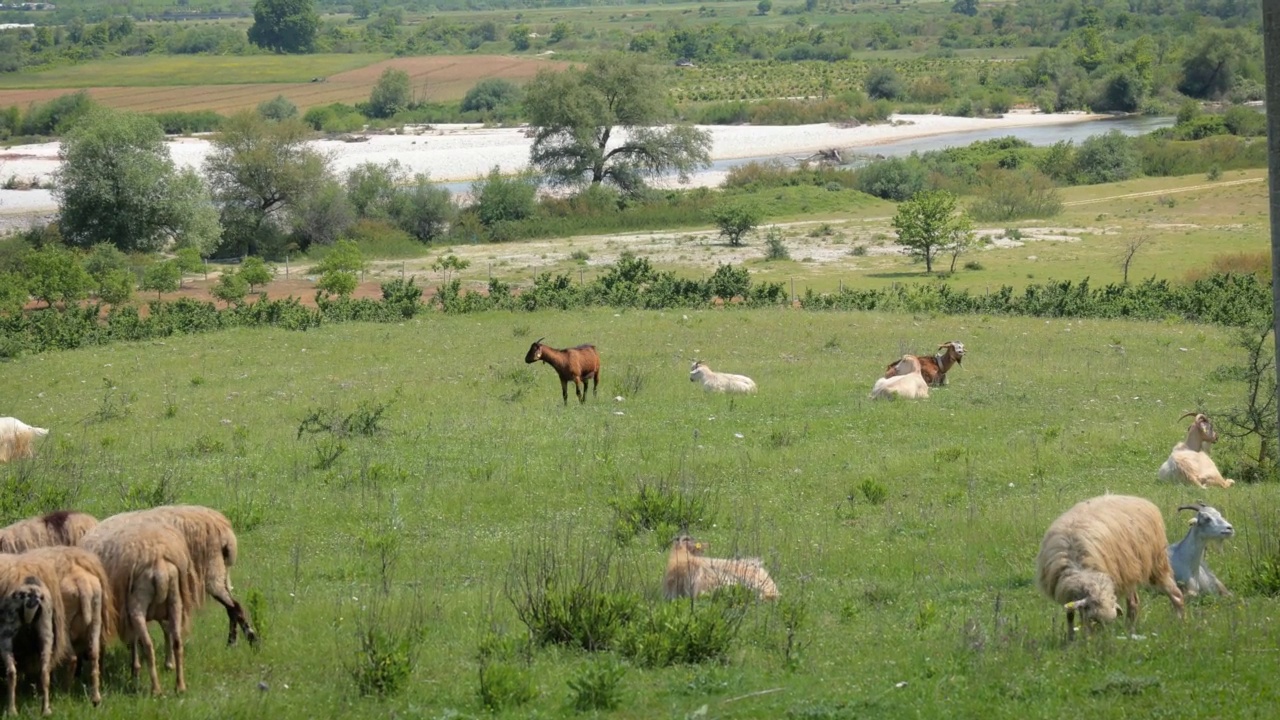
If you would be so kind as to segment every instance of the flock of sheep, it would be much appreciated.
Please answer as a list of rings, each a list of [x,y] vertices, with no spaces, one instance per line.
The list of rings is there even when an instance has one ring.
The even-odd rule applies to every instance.
[[[237,539],[230,523],[222,513],[202,506],[163,506],[115,515],[100,521],[85,513],[60,511],[20,521],[0,530],[0,659],[7,679],[7,712],[15,715],[19,668],[37,680],[43,715],[50,714],[50,675],[59,666],[66,666],[69,678],[77,677],[87,668],[91,702],[99,705],[101,657],[104,645],[117,636],[130,647],[134,678],[140,675],[142,655],[148,663],[152,693],[162,694],[148,622],[159,622],[166,641],[166,666],[175,670],[175,692],[185,692],[184,638],[189,635],[193,613],[202,606],[206,592],[226,608],[230,626],[228,644],[235,644],[239,628],[252,643],[257,637],[242,606],[232,597],[229,570],[237,558]]]
[[[1121,611],[1117,599],[1123,596],[1130,631],[1135,627],[1139,610],[1138,585],[1150,585],[1166,593],[1181,617],[1184,593],[1230,594],[1202,561],[1208,543],[1230,537],[1235,531],[1216,509],[1201,503],[1179,507],[1196,513],[1186,537],[1173,545],[1168,544],[1163,517],[1156,505],[1142,498],[1120,495],[1106,495],[1079,502],[1052,523],[1043,539],[1037,561],[1037,584],[1044,594],[1065,606],[1069,638],[1074,636],[1076,612],[1080,614],[1085,627],[1114,620]],[[778,588],[758,558],[708,558],[703,555],[704,544],[682,531],[670,548],[663,592],[668,599],[696,596],[730,584],[748,587],[765,600],[778,598]],[[871,399],[927,399],[930,387],[945,386],[947,371],[962,363],[966,351],[962,341],[940,343],[934,356],[906,354],[886,367],[884,376],[874,382]],[[1211,486],[1230,487],[1235,482],[1222,476],[1207,450],[1219,438],[1206,414],[1186,413],[1182,418],[1195,416],[1184,440],[1176,444],[1157,474],[1161,480],[1184,482],[1201,489]],[[567,383],[573,381],[579,402],[586,402],[586,381],[599,382],[600,356],[592,344],[563,349],[550,348],[538,340],[530,346],[525,363],[546,362],[558,372],[567,406]],[[757,383],[743,375],[714,372],[705,362],[694,360],[689,377],[709,392],[757,393]]]

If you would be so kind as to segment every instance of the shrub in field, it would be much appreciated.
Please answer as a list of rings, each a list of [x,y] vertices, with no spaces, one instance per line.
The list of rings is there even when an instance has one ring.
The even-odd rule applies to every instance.
[[[277,95],[275,98],[261,103],[256,108],[257,113],[268,120],[278,121],[296,117],[299,111],[297,105],[282,95]]]
[[[527,672],[509,662],[485,660],[481,659],[479,670],[479,682],[477,693],[482,705],[493,713],[521,706],[537,697],[537,691]]]
[[[356,640],[357,646],[344,668],[361,696],[386,697],[398,694],[406,685],[413,672],[427,628],[421,609],[416,603],[407,609],[385,600],[369,600],[357,616]]]
[[[249,284],[240,272],[226,271],[220,275],[218,281],[210,291],[213,297],[229,305],[241,305],[249,291]]]
[[[615,710],[621,704],[621,682],[627,669],[616,661],[604,660],[587,664],[577,675],[568,680],[568,685],[571,692],[570,705],[578,712]]]
[[[974,218],[981,221],[1003,221],[1027,218],[1046,218],[1059,214],[1063,208],[1061,195],[1050,178],[1031,168],[1021,168],[1014,170],[990,169],[980,174],[979,200],[970,206],[968,212]]]
[[[563,645],[594,651],[610,649],[640,606],[640,598],[621,571],[611,550],[607,548],[591,548],[585,545],[571,551],[567,545],[553,546],[543,543],[518,553],[513,561],[505,587],[505,595],[536,645]]]
[[[677,486],[673,479],[661,478],[654,480],[639,477],[635,492],[628,495],[620,495],[610,500],[609,505],[614,511],[614,536],[620,542],[626,542],[643,531],[665,531],[668,536],[681,528],[694,527],[711,522],[712,512],[705,496]],[[660,541],[665,546],[670,538],[661,536]]]
[[[717,590],[709,596],[683,601],[663,602],[650,606],[631,623],[619,640],[619,652],[641,667],[656,668],[706,662],[727,662],[730,651],[738,638],[748,609],[755,600],[755,592],[743,586],[732,586]]]
[[[382,402],[367,400],[361,402],[354,410],[345,413],[333,407],[312,408],[299,424],[295,437],[300,438],[305,434],[328,433],[337,438],[344,438],[355,436],[371,437],[381,432],[383,416],[393,401]]]
[[[742,202],[725,201],[711,210],[711,219],[719,229],[721,236],[726,238],[731,245],[737,246],[742,244],[743,237],[757,226],[763,216],[758,207]]]
[[[877,160],[859,169],[856,175],[857,188],[863,192],[886,200],[905,201],[923,190],[926,185],[926,170],[920,162],[913,158],[889,158],[884,160]]]
[[[776,227],[771,227],[766,233],[765,239],[766,259],[771,261],[780,260],[787,260],[792,259],[785,244],[781,230]]]

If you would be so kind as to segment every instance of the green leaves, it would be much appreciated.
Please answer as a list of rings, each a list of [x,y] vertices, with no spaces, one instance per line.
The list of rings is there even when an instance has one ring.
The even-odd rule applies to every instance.
[[[892,221],[893,226],[897,232],[899,243],[906,247],[910,255],[926,262],[926,272],[932,272],[932,262],[937,252],[945,247],[953,245],[960,246],[972,235],[972,224],[966,215],[956,213],[956,196],[947,191],[933,190],[918,193],[909,200],[901,204]]]

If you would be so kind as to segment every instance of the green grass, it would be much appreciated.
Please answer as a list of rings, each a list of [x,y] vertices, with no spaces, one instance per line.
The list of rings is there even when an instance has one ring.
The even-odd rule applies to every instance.
[[[0,87],[5,89],[110,87],[309,82],[313,77],[322,77],[366,66],[387,58],[385,54],[275,55],[246,56],[162,55],[116,58],[32,72],[9,73],[0,78]]]
[[[1276,601],[1254,596],[1192,603],[1188,621],[1176,622],[1164,598],[1146,594],[1139,640],[1116,640],[1117,630],[1065,647],[1061,609],[1039,594],[1032,582],[1038,540],[1051,520],[1075,501],[1109,491],[1148,496],[1164,510],[1171,537],[1183,534],[1176,506],[1207,498],[1237,526],[1238,536],[1208,558],[1228,587],[1244,590],[1248,547],[1274,531],[1280,488],[1271,484],[1200,493],[1157,482],[1155,471],[1185,429],[1176,416],[1195,407],[1218,411],[1235,403],[1243,388],[1207,378],[1230,354],[1226,332],[1196,325],[772,311],[591,312],[425,316],[395,326],[344,323],[306,332],[244,330],[43,355],[6,363],[0,405],[27,422],[52,428],[37,460],[0,466],[0,496],[30,512],[47,509],[11,489],[18,478],[36,478],[41,494],[67,490],[75,506],[102,516],[131,508],[149,493],[221,508],[240,524],[240,558],[233,575],[241,598],[260,593],[265,637],[259,649],[222,647],[227,620],[216,605],[201,612],[187,653],[188,695],[152,700],[129,689],[126,651],[112,645],[102,708],[59,690],[53,700],[58,717],[474,717],[486,715],[477,696],[477,649],[493,626],[519,637],[522,630],[502,592],[515,552],[536,542],[608,544],[614,519],[608,502],[634,494],[638,480],[671,479],[710,498],[711,521],[690,529],[718,552],[761,555],[786,599],[806,604],[798,660],[786,661],[778,606],[752,608],[727,665],[626,670],[617,718],[724,717],[1246,717],[1276,705]],[[385,630],[403,627],[415,602],[425,623],[424,643],[400,694],[383,700],[360,699],[349,673],[359,624],[378,611]],[[872,403],[865,396],[889,357],[962,339],[970,353],[947,387],[921,402]],[[544,334],[555,347],[594,341],[604,362],[599,398],[564,409],[552,369],[521,362],[529,341]],[[563,717],[586,656],[551,648],[515,662],[533,684],[535,698],[500,717]],[[380,434],[343,438],[345,450],[327,469],[315,469],[325,435],[296,437],[302,418],[325,407],[348,413],[369,402],[389,403]],[[616,550],[648,602],[656,603],[667,537],[647,532]],[[703,394],[686,379],[691,357],[755,378],[761,393],[736,400]],[[1238,461],[1245,448],[1225,440],[1214,454],[1224,468]],[[24,692],[23,713],[37,701]]]

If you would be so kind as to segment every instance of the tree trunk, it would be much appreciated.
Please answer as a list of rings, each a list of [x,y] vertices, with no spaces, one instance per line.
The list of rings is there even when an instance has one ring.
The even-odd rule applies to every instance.
[[[1264,52],[1266,77],[1265,92],[1268,138],[1269,202],[1271,237],[1272,285],[1273,297],[1273,322],[1280,322],[1280,4],[1266,0],[1262,2]],[[1274,332],[1273,337],[1278,357],[1280,357],[1280,332]],[[1280,362],[1276,362],[1276,372],[1280,380]],[[1280,422],[1280,401],[1277,405],[1277,418]],[[1276,391],[1280,394],[1280,381]]]

